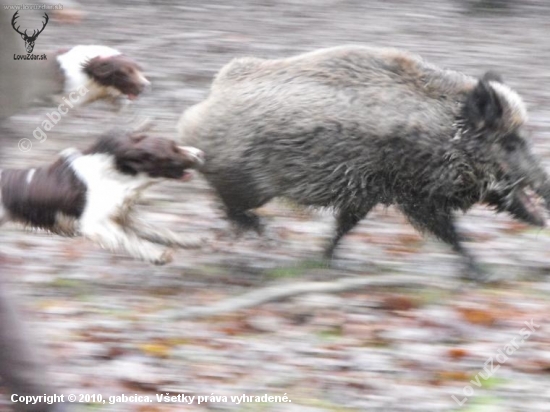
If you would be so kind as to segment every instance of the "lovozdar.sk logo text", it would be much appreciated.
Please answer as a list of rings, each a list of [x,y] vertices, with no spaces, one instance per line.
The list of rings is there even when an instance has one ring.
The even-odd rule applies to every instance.
[[[44,13],[45,20],[41,29],[34,29],[32,35],[28,35],[27,29],[23,32],[20,31],[20,26],[15,27],[17,23],[16,21],[19,16],[17,10],[12,18],[11,24],[14,30],[19,34],[20,34],[25,43],[25,47],[27,52],[27,54],[31,54],[33,51],[37,37],[40,35],[46,26],[49,20],[48,14]]]

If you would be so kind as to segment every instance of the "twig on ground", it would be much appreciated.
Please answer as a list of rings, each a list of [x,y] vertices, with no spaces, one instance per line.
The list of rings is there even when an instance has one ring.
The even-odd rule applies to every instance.
[[[356,291],[368,287],[433,287],[441,289],[450,289],[456,286],[441,279],[431,280],[427,278],[420,281],[412,280],[410,276],[392,276],[382,275],[382,276],[354,278],[346,278],[333,282],[303,282],[292,284],[287,283],[278,285],[270,286],[252,291],[239,296],[229,298],[207,307],[192,307],[179,311],[171,316],[173,320],[184,320],[197,319],[226,314],[271,302],[280,301],[299,295],[314,293],[340,293],[348,291]]]

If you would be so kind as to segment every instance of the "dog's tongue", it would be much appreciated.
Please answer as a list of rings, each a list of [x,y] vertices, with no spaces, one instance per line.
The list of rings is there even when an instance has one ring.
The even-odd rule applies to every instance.
[[[138,96],[134,94],[128,94],[127,96],[129,100],[133,100],[137,99]]]

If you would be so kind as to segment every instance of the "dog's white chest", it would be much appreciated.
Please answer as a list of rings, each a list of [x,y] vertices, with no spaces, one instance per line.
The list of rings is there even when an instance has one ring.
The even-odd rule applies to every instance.
[[[141,176],[131,176],[125,175],[117,171],[114,165],[114,160],[112,156],[104,154],[95,154],[77,158],[73,161],[72,166],[79,178],[84,181],[87,187],[86,205],[81,219],[84,226],[88,223],[93,224],[116,216],[123,212],[132,201],[138,197],[141,191],[151,180]]]

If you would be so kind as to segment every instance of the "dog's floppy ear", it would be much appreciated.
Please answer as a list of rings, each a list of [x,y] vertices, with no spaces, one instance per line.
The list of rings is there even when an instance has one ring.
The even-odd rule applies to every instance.
[[[101,83],[107,81],[113,74],[116,70],[116,68],[112,61],[109,57],[94,57],[86,62],[83,66],[85,71],[92,77]]]
[[[147,171],[150,166],[152,155],[142,147],[140,147],[140,143],[147,137],[145,134],[133,133],[126,136],[124,143],[119,146],[116,156],[116,161],[117,169],[126,174],[135,175],[140,172]]]
[[[466,119],[477,129],[490,128],[496,124],[501,118],[503,114],[503,109],[502,104],[498,95],[488,81],[484,78],[478,81],[477,85],[468,95],[465,103],[464,110]]]
[[[146,151],[138,148],[132,148],[119,155],[116,159],[116,165],[118,170],[125,174],[128,174],[133,176],[141,172],[149,171],[151,164],[152,155]]]

